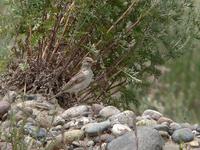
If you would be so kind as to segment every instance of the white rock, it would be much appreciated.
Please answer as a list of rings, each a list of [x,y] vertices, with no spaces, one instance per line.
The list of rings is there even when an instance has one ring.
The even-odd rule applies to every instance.
[[[127,132],[132,131],[128,126],[120,124],[115,124],[112,128],[111,130],[113,134],[113,135],[118,136],[122,135]]]

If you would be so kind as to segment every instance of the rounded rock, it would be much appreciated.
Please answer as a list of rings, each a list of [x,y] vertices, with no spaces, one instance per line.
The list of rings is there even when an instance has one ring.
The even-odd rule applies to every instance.
[[[139,127],[137,130],[137,139],[134,132],[129,132],[123,135],[118,137],[110,142],[107,146],[107,150],[136,150],[137,148],[137,140],[138,138],[138,149],[141,150],[161,150],[164,144],[164,142],[162,138],[158,132],[154,129],[147,127]]]
[[[191,129],[187,128],[183,128],[181,129],[175,130],[173,134],[172,135],[172,139],[175,143],[179,143],[180,144],[182,142],[186,143],[184,142],[189,142],[193,140],[194,138],[194,136]]]
[[[149,110],[145,110],[142,115],[143,116],[149,116],[153,119],[155,120],[159,120],[159,118],[163,116],[160,112],[154,110],[148,109]]]
[[[63,112],[60,116],[64,119],[72,118],[75,117],[84,115],[85,113],[89,111],[89,107],[85,105],[81,105],[79,106],[75,106],[70,108]]]
[[[118,136],[120,136],[126,133],[127,132],[133,131],[128,127],[128,126],[120,124],[115,124],[112,128],[111,130],[113,135]]]
[[[169,123],[169,124],[173,122],[170,118],[164,117],[160,117],[157,122],[159,124],[161,124],[165,122]]]
[[[84,130],[86,134],[90,136],[94,136],[98,135],[109,128],[110,126],[111,128],[111,124],[110,121],[103,121],[105,122],[95,123],[90,123],[82,127],[82,130]]]
[[[110,120],[112,125],[117,124],[125,124],[129,126],[130,127],[134,127],[136,123],[136,117],[133,111],[131,111],[127,110],[127,111],[122,112],[118,114],[114,115],[110,117],[109,116],[109,120]]]
[[[113,115],[120,113],[120,110],[113,106],[106,106],[108,107],[104,107],[99,113],[100,116],[106,118],[107,118]]]

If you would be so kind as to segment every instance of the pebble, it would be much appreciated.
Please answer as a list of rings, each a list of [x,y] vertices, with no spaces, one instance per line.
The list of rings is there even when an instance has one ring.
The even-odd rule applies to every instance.
[[[87,112],[89,111],[89,107],[85,105],[81,105],[79,106],[75,106],[70,108],[63,112],[60,116],[61,117],[66,120],[66,119],[75,117],[82,116]]]
[[[185,142],[183,143],[187,142],[191,142],[194,138],[194,136],[191,129],[187,128],[183,128],[181,129],[175,130],[173,134],[172,135],[172,139],[174,142],[180,144],[178,143]]]
[[[191,147],[196,147],[196,148],[200,147],[199,141],[198,140],[194,140],[189,143]]]
[[[143,116],[149,116],[153,119],[155,120],[159,120],[159,118],[163,116],[160,112],[154,110],[148,109],[149,110],[145,110],[142,115]]]
[[[111,127],[111,124],[109,120],[106,121],[98,123],[91,123],[84,126],[83,126],[82,130],[84,130],[87,135],[91,136],[95,136],[100,134],[104,131]]]
[[[4,102],[8,104],[8,110],[2,113],[3,115],[0,122],[0,130],[1,134],[0,139],[6,141],[6,139],[10,138],[12,134],[13,128],[24,128],[25,133],[23,141],[25,144],[32,143],[31,149],[45,149],[43,148],[52,149],[86,150],[136,150],[136,142],[135,131],[137,131],[137,137],[139,144],[139,150],[176,150],[174,149],[169,149],[172,144],[172,148],[176,148],[177,144],[176,143],[184,142],[188,145],[192,147],[192,149],[200,149],[199,140],[200,142],[200,126],[197,124],[193,125],[188,123],[177,123],[169,118],[164,116],[159,112],[151,109],[145,110],[142,116],[136,116],[133,111],[128,110],[120,112],[120,110],[113,106],[104,106],[100,104],[92,104],[92,106],[82,104],[82,105],[72,107],[65,110],[58,105],[56,101],[51,102],[46,100],[46,98],[42,96],[33,94],[25,97],[26,100],[22,103],[20,97],[14,98],[11,100],[5,98],[5,101],[0,101],[0,108],[2,107]],[[10,119],[14,114],[16,123],[11,123]],[[0,114],[4,110],[0,109]],[[167,144],[164,146],[164,141]],[[9,104],[10,102],[15,102],[11,104]],[[0,148],[2,143],[0,142]]]
[[[159,118],[157,122],[159,124],[161,124],[165,122],[169,123],[169,124],[173,122],[170,118],[164,117],[163,116]]]
[[[125,124],[129,126],[130,127],[134,127],[136,123],[136,117],[133,111],[132,111],[126,110],[128,111],[121,112],[121,113],[110,116],[109,119],[110,120],[112,125],[117,124]]]
[[[128,126],[120,124],[115,124],[112,128],[111,130],[113,135],[118,136],[120,136],[126,133],[127,132],[133,131],[128,127]]]
[[[159,125],[161,124],[153,126],[153,128],[159,131],[162,131],[169,132],[169,127],[166,125]]]
[[[113,106],[106,106],[108,107],[104,107],[99,113],[100,116],[106,118],[107,118],[113,115],[120,113],[120,110]]]
[[[138,143],[138,149],[141,150],[161,150],[164,144],[164,143],[161,137],[158,132],[154,129],[147,127],[141,127],[136,131],[138,131],[137,135]],[[110,142],[107,147],[107,150],[136,150],[137,145],[136,138],[134,132],[129,132],[123,135],[118,137]]]

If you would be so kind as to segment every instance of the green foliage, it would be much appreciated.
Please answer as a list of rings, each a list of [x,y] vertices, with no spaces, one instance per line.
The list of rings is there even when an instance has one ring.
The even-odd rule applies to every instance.
[[[136,100],[138,90],[131,92],[125,92],[124,88],[133,86],[142,88],[146,86],[146,78],[151,75],[159,76],[160,74],[155,65],[162,65],[168,60],[177,56],[184,52],[184,47],[189,44],[192,38],[194,31],[192,31],[193,18],[185,18],[181,16],[187,8],[189,14],[192,16],[192,3],[184,0],[180,0],[176,1],[172,0],[117,0],[113,1],[101,0],[97,1],[91,0],[80,0],[72,1],[62,0],[58,1],[40,0],[15,0],[8,3],[11,10],[12,17],[16,20],[14,31],[16,40],[13,50],[15,58],[20,59],[19,63],[14,67],[10,67],[15,74],[11,75],[8,84],[17,86],[21,90],[26,84],[29,92],[44,92],[47,94],[52,92],[56,93],[63,84],[69,80],[72,75],[76,73],[79,68],[79,63],[84,56],[88,55],[97,59],[97,64],[94,68],[95,76],[95,81],[88,90],[89,92],[83,92],[81,96],[83,101],[93,100],[100,101],[110,97],[117,91],[123,91],[127,94],[123,96],[122,100],[128,101],[128,96],[139,107],[139,100]],[[26,64],[26,69],[21,69],[21,64]],[[111,91],[114,87],[116,91]]]
[[[184,20],[189,19],[185,24],[178,27],[183,31],[185,35],[188,35],[188,39],[192,39],[187,41],[189,42],[181,47],[180,48],[185,52],[183,56],[175,60],[170,61],[165,65],[170,71],[164,74],[159,81],[151,88],[155,90],[152,100],[155,100],[162,105],[163,105],[165,114],[168,114],[170,117],[182,122],[189,121],[198,122],[200,119],[198,114],[200,113],[199,108],[198,110],[200,96],[199,95],[200,82],[199,81],[199,65],[200,61],[199,52],[200,45],[199,44],[199,35],[200,31],[199,26],[200,21],[199,8],[199,1],[193,6],[196,6],[191,8],[191,13],[187,8],[185,11],[183,16]],[[150,91],[150,96],[152,92],[154,92]]]

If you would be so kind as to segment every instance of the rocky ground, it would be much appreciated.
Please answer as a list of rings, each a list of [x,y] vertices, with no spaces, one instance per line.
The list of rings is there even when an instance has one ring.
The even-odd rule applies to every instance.
[[[163,150],[161,149],[168,150],[191,149],[200,150],[200,126],[197,124],[193,125],[188,123],[178,123],[164,116],[159,112],[152,110],[145,110],[141,116],[136,116],[133,111],[128,110],[122,111],[113,106],[105,106],[98,104],[94,104],[90,106],[84,104],[72,107],[66,110],[63,109],[58,105],[56,100],[49,101],[44,97],[40,95],[27,95],[22,97],[11,90],[8,94],[1,98],[0,105],[0,116],[1,122],[0,131],[0,149],[5,150],[9,150],[13,149],[18,150],[31,150],[42,149],[57,150],[61,149],[74,150]]]

